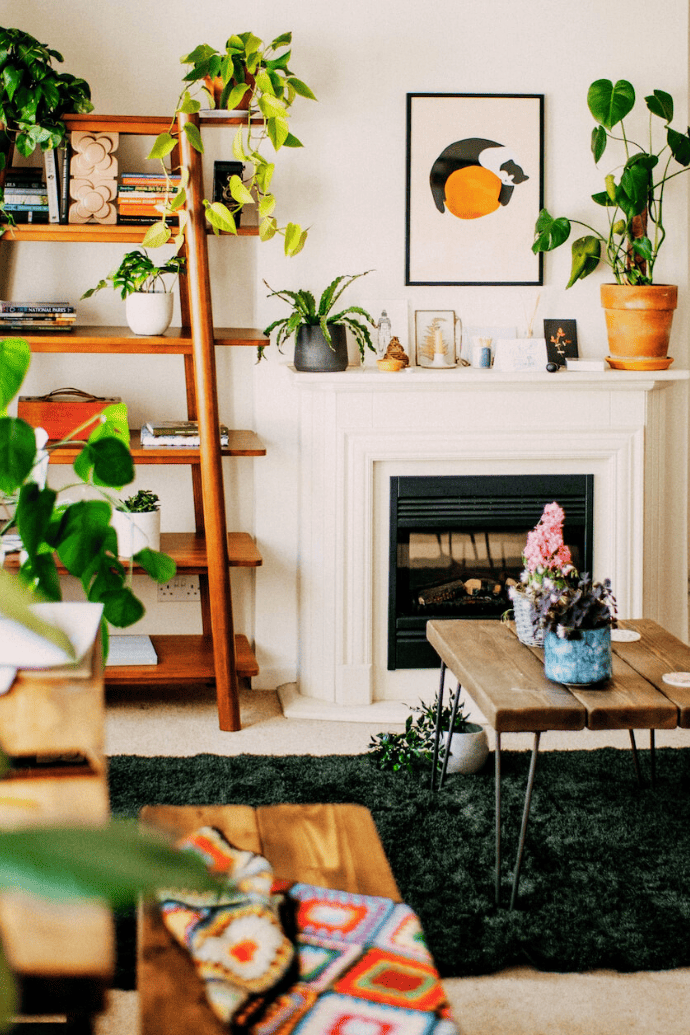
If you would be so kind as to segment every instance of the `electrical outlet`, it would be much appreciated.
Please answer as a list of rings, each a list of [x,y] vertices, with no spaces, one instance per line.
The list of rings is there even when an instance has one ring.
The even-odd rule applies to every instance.
[[[199,576],[195,575],[188,575],[186,576],[178,575],[167,583],[158,585],[158,602],[192,602],[200,600]]]

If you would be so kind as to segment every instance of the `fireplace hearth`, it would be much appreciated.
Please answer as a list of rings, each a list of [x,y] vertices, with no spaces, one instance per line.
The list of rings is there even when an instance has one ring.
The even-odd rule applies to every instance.
[[[582,571],[592,571],[594,475],[556,475],[422,476],[390,478],[390,525],[388,669],[436,667],[438,659],[425,637],[426,620],[433,618],[498,619],[511,607],[508,588],[518,581],[523,567],[521,558],[528,531],[537,523],[546,504],[556,500],[565,510],[564,536],[576,567]]]

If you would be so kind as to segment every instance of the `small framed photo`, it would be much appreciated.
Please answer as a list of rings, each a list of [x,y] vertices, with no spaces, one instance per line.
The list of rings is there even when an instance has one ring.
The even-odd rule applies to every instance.
[[[212,201],[227,204],[232,204],[233,200],[230,193],[229,185],[231,177],[235,175],[242,177],[244,168],[243,163],[236,161],[214,161]]]
[[[456,366],[456,348],[455,333],[456,317],[454,311],[423,310],[425,311],[415,311],[415,361],[418,366],[428,368],[447,368]]]
[[[546,342],[544,338],[515,338],[496,340],[493,366],[495,370],[507,372],[532,371],[545,371],[547,360]]]
[[[544,319],[544,334],[546,343],[548,362],[557,364],[561,367],[565,367],[567,359],[578,358],[578,348],[576,320],[572,319],[561,320],[555,319]]]

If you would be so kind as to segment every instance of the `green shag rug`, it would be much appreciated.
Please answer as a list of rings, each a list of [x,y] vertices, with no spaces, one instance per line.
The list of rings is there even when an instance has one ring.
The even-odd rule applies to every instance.
[[[690,965],[690,748],[657,750],[657,787],[638,787],[631,752],[609,748],[595,751],[543,752],[539,757],[517,909],[509,912],[508,905],[530,753],[505,751],[502,756],[503,833],[502,908],[494,905],[494,780],[492,755],[478,775],[449,777],[439,793],[409,775],[378,772],[368,756],[222,756],[164,757],[115,756],[108,760],[113,814],[135,816],[143,804],[185,804],[360,803],[370,809],[402,896],[419,916],[442,977],[487,974],[516,963],[529,963],[543,970],[573,972],[605,967],[621,971],[658,970]],[[119,923],[120,987],[132,987],[132,920],[128,916]],[[649,774],[649,752],[639,751],[644,774]]]

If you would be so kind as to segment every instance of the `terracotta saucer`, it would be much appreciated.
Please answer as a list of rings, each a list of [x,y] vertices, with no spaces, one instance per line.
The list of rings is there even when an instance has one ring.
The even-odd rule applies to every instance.
[[[609,365],[614,369],[635,370],[660,370],[667,369],[674,361],[672,357],[638,359],[640,360],[628,359],[618,359],[607,355],[606,359]]]

